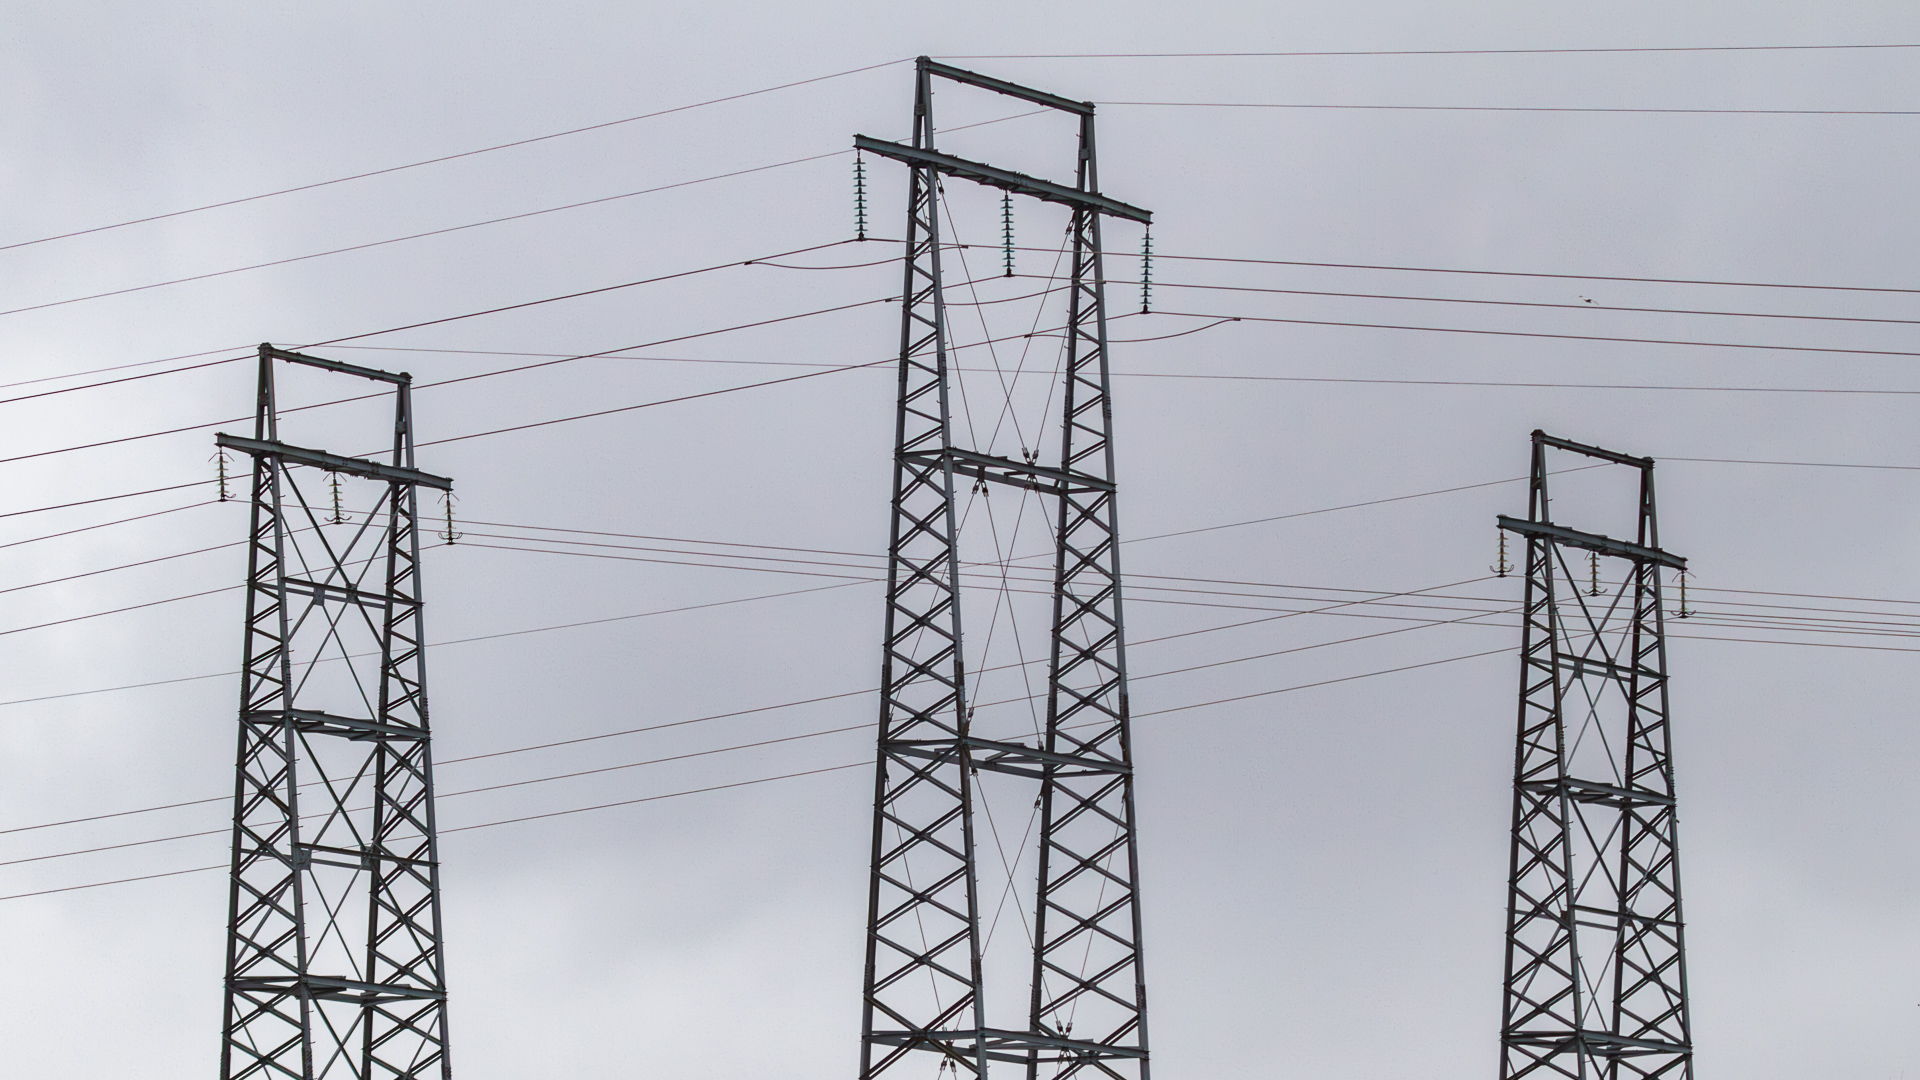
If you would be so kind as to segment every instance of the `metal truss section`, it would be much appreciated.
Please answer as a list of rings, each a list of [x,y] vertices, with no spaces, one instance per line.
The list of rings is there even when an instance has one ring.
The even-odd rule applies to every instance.
[[[1692,1067],[1660,573],[1663,566],[1683,571],[1686,561],[1659,548],[1654,492],[1654,462],[1533,432],[1528,518],[1499,518],[1500,527],[1526,538],[1527,552],[1506,949],[1501,1079],[1568,1077],[1580,1080],[1692,1079]],[[1637,536],[1628,542],[1552,523],[1547,486],[1549,449],[1638,469]],[[1598,570],[1567,558],[1571,548],[1621,569],[1617,585],[1603,582]]]
[[[451,481],[415,469],[409,377],[261,346],[254,437],[217,436],[218,445],[254,458],[220,1077],[268,1080],[448,1080],[446,996],[423,641],[416,488],[451,489]],[[391,455],[384,463],[281,443],[274,376],[280,364],[372,379],[392,387]]]
[[[922,59],[918,61],[912,146],[857,137],[857,146],[907,164],[909,187],[899,386],[863,1009],[862,1080],[894,1070],[984,1078],[992,1061],[1023,1067],[1030,1080],[1083,1075],[1149,1080],[1134,797],[1118,550],[1101,234],[1103,215],[1148,221],[1149,213],[1098,193],[1092,106]],[[946,311],[943,301],[938,186],[943,174],[1069,207],[1071,262],[1059,464],[1019,461],[954,445],[951,421]],[[1019,487],[1057,499],[1055,576],[1045,730],[1037,745],[978,737],[972,732],[961,618],[956,477]],[[1039,826],[1030,994],[1024,1030],[990,1025],[983,990],[982,900],[974,830],[979,770],[1035,781]],[[1069,112],[1079,118],[1077,177],[1072,187],[944,155],[933,149],[932,84],[938,77]]]

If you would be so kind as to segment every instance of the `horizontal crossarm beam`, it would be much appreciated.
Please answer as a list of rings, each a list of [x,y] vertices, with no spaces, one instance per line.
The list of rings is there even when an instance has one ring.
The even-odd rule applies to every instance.
[[[1609,555],[1631,559],[1640,562],[1652,562],[1678,570],[1686,569],[1686,559],[1659,549],[1610,538],[1603,535],[1583,532],[1547,523],[1534,522],[1498,514],[1498,528],[1532,538],[1544,539]]]
[[[1069,491],[1114,491],[1114,485],[1112,481],[1085,473],[1024,462],[1000,456],[984,454],[959,448],[948,448],[937,451],[910,452],[902,455],[906,460],[934,464],[945,458],[952,462],[957,473],[1029,488],[1046,493],[1059,494]]]
[[[405,385],[410,383],[411,375],[407,373],[393,373],[275,348],[269,343],[262,343],[261,348],[262,355],[284,361],[357,376],[373,380]]]
[[[1082,115],[1091,115],[1096,110],[1092,102],[1076,102],[1053,94],[937,62],[922,56],[919,60],[920,66],[930,74],[956,82],[975,86],[1034,103]]]
[[[1537,429],[1533,434],[1538,441],[1548,446],[1619,464],[1627,465],[1638,468],[1649,468],[1655,463],[1652,457],[1638,457],[1549,435]]]
[[[855,140],[856,149],[896,159],[911,165],[929,166],[941,172],[1012,192],[1144,223],[1151,223],[1151,212],[1095,193],[1081,191],[1045,180],[936,152],[856,135]]]
[[[275,457],[284,461],[381,481],[408,483],[449,491],[454,487],[451,479],[407,468],[383,464],[358,458],[347,457],[273,441],[265,441],[217,433],[216,445],[261,457]]]

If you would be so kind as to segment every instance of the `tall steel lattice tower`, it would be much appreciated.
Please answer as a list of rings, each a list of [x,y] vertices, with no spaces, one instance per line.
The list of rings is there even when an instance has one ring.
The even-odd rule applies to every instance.
[[[415,469],[409,377],[260,346],[257,415],[252,439],[218,434],[217,445],[254,460],[220,1077],[378,1080],[450,1077],[436,840],[422,630],[416,488],[451,490],[451,481]],[[385,463],[281,443],[275,393],[276,364],[356,376],[392,389],[391,458]]]
[[[904,162],[910,169],[896,441],[864,994],[861,1080],[894,1070],[985,1077],[989,1061],[1024,1066],[1028,1078],[1091,1075],[1147,1080],[1148,1061],[1133,780],[1117,539],[1101,231],[1103,215],[1150,222],[1150,213],[1098,194],[1093,106],[919,58],[912,146],[856,137],[858,149]],[[1063,370],[1061,455],[1058,466],[997,456],[955,445],[949,402],[949,358],[938,203],[942,174],[1068,207],[1071,268]],[[1057,499],[1053,601],[1044,734],[1034,745],[975,736],[962,642],[956,480],[1016,486]],[[1039,820],[1030,1002],[1025,1028],[991,1026],[984,1001],[982,907],[974,828],[979,769],[1035,782]],[[933,147],[932,89],[935,78],[988,90],[1078,117],[1078,176],[1072,187],[939,153]]]
[[[1501,1077],[1570,1077],[1588,1080],[1658,1077],[1691,1080],[1692,1068],[1660,574],[1663,567],[1683,571],[1686,560],[1659,549],[1654,492],[1654,462],[1546,435],[1534,431],[1528,519],[1499,518],[1499,527],[1527,538],[1526,573],[1506,955]],[[1554,524],[1547,495],[1549,449],[1639,470],[1636,540],[1630,542]],[[1601,580],[1600,561],[1624,570],[1617,585]],[[1589,554],[1586,567],[1567,556],[1574,548]]]

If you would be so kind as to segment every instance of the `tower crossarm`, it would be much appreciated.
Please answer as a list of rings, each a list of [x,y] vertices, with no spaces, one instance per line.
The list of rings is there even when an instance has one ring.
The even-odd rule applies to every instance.
[[[884,745],[888,752],[905,756],[944,761],[962,746],[972,753],[971,764],[977,768],[1036,779],[1045,778],[1045,766],[1054,766],[1056,776],[1094,775],[1099,774],[1132,775],[1133,769],[1129,763],[1106,757],[1057,753],[1021,743],[985,739],[969,735],[956,739],[926,741],[890,740]]]
[[[1686,559],[1659,549],[1551,524],[1497,515],[1498,528],[1531,538],[1543,539],[1608,555],[1626,558],[1639,562],[1649,562],[1679,570],[1686,569]]]
[[[1057,495],[1078,492],[1110,492],[1114,490],[1113,482],[1104,478],[1073,470],[1045,466],[959,448],[950,447],[940,450],[906,452],[900,456],[906,461],[925,464],[950,463],[957,474]]]
[[[272,457],[289,464],[304,465],[374,480],[414,484],[437,489],[451,491],[453,480],[417,470],[295,446],[275,441],[253,439],[216,433],[216,446],[236,450],[258,457]]]
[[[975,86],[1018,99],[1085,116],[1094,113],[1094,103],[1075,101],[1050,93],[938,62],[926,57],[920,57],[918,63],[928,74],[952,81]]]
[[[1622,808],[1640,806],[1673,806],[1676,800],[1671,796],[1644,790],[1569,778],[1563,779],[1550,778],[1536,781],[1528,781],[1521,784],[1521,789],[1537,795],[1550,796],[1564,794],[1567,798],[1577,802],[1604,804]]]
[[[977,1034],[984,1035],[985,1055],[989,1060],[1023,1064],[1033,1060],[1049,1063],[1128,1059],[1146,1059],[1146,1051],[1136,1047],[1110,1045],[1084,1040],[986,1027]],[[977,1032],[970,1029],[962,1031],[877,1031],[872,1035],[873,1042],[891,1045],[907,1045],[914,1042],[941,1042],[973,1039]]]
[[[276,727],[290,721],[293,729],[308,734],[331,734],[354,740],[389,739],[422,739],[428,736],[424,730],[408,725],[339,716],[322,711],[297,709],[287,710],[251,710],[244,718],[251,724]]]
[[[1147,223],[1151,221],[1152,212],[1093,192],[1078,190],[1046,180],[933,151],[855,135],[855,149],[897,159],[910,165],[929,167],[940,172],[1011,192],[1112,216]]]

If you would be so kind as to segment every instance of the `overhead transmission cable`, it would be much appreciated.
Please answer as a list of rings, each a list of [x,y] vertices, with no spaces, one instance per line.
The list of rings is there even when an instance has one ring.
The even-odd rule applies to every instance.
[[[615,127],[639,121],[776,92],[906,63],[907,57],[837,72],[589,125],[545,133],[540,135],[354,174],[104,225],[70,231],[29,240],[0,244],[0,251],[10,250],[233,206],[399,172]]]
[[[1230,102],[1200,101],[1101,101],[1094,103],[1104,107],[1161,107],[1302,110],[1409,111],[1493,113],[1579,114],[1763,115],[1804,116],[1920,116],[1920,110],[1745,108],[1611,107],[1454,105]]]
[[[567,211],[612,203],[617,201],[853,154],[851,149],[829,151],[655,186],[642,189],[484,219],[234,267],[0,310],[1,317],[190,283],[429,238]],[[984,126],[1042,114],[1048,110],[1028,111],[957,127],[950,130]],[[855,242],[872,238],[862,235],[855,238]]]
[[[441,830],[443,834],[481,829],[502,825],[632,805],[669,798],[867,766],[871,766],[871,761],[859,761],[841,765],[683,791],[511,818]],[[1479,653],[1294,686],[1274,689],[1255,696],[1266,696],[1449,663],[1512,651],[1510,647],[1486,653]],[[0,897],[2,901],[184,874],[226,869],[226,863],[218,865],[37,891]],[[1136,713],[1136,717],[1144,718],[1167,712],[1184,711],[1202,705],[1190,705],[1170,709]],[[872,726],[864,723],[849,731]],[[229,832],[223,829],[199,835]]]
[[[1166,59],[1366,57],[1540,55],[1674,53],[1721,53],[1886,50],[1920,48],[1920,44],[1888,43],[1863,43],[1859,44],[1827,44],[1521,48],[1364,50],[1254,51],[1212,52],[956,54],[936,57],[943,60],[1014,59]]]

